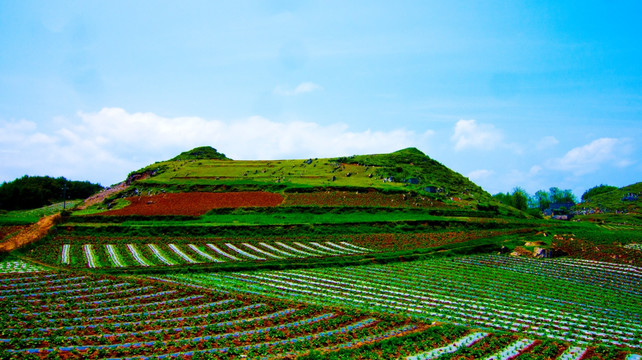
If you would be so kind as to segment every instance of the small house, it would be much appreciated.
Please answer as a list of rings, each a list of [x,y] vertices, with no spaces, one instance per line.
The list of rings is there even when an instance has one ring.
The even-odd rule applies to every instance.
[[[564,203],[552,203],[549,207],[549,208],[544,210],[544,215],[549,216],[554,216],[567,215],[563,217],[559,217],[559,219],[568,220],[573,216],[569,214],[571,207],[572,207],[576,204],[572,202],[566,202]],[[567,210],[565,214],[561,214],[563,208]]]
[[[639,197],[638,198],[638,194],[634,193],[629,193],[620,200],[625,201],[637,201]]]
[[[438,188],[437,186],[426,186],[425,188],[424,186],[424,191],[430,193],[437,193],[439,189]]]

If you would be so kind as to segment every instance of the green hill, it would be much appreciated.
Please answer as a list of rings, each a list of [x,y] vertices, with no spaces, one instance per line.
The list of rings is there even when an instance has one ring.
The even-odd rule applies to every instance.
[[[159,162],[137,171],[133,174],[154,174],[149,177],[143,177],[134,183],[141,189],[164,188],[168,191],[187,191],[191,190],[208,191],[260,190],[273,191],[310,191],[326,189],[361,190],[369,189],[386,192],[410,192],[437,197],[487,201],[491,198],[489,194],[465,177],[453,171],[414,148],[410,148],[387,154],[357,155],[348,157],[287,160],[261,160],[249,161],[231,160],[211,148],[196,148],[167,161]]]
[[[631,213],[640,213],[642,208],[642,182],[637,183],[620,188],[613,189],[607,192],[597,194],[586,199],[581,203],[576,205],[576,209],[593,209],[611,213],[624,211]]]

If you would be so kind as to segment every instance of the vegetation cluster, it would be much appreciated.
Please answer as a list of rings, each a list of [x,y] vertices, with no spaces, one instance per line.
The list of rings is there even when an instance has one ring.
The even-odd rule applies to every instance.
[[[5,182],[0,185],[0,209],[5,210],[14,210],[33,209],[70,199],[84,199],[99,191],[103,188],[101,185],[92,183],[88,181],[70,181],[63,177],[54,178],[47,176],[28,176],[27,175],[10,182]]]

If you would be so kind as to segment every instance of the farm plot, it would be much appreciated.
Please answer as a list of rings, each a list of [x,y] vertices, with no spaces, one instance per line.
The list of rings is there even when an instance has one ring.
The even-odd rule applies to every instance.
[[[86,267],[90,268],[113,267],[122,268],[134,266],[169,266],[187,264],[277,260],[298,259],[315,257],[345,256],[369,253],[374,250],[342,241],[333,242],[329,241],[322,242],[310,241],[306,242],[292,241],[262,241],[258,240],[251,242],[244,241],[228,242],[216,241],[206,242],[200,241],[169,243],[153,243],[145,242],[127,243],[123,242],[108,244],[75,242],[59,245],[57,263],[71,267]]]
[[[20,260],[4,260],[0,262],[0,274],[21,273],[32,272],[45,271],[42,267],[28,263],[24,261]]]
[[[187,358],[197,356],[217,359],[258,358],[291,358],[313,352],[327,354],[341,352],[343,358],[352,352],[363,358],[390,359],[444,346],[469,333],[468,329],[451,325],[431,326],[408,317],[340,309],[218,291],[207,291],[193,286],[141,279],[123,279],[80,274],[44,271],[30,274],[0,274],[0,358],[101,358],[140,359],[155,356]]]
[[[615,267],[611,264],[568,259],[541,261],[490,255],[467,257],[396,264],[302,270],[217,274],[173,275],[174,279],[244,290],[250,292],[297,299],[317,303],[333,303],[397,313],[410,314],[416,317],[490,329],[505,330],[582,345],[597,343],[642,349],[642,276],[638,267]]]
[[[30,256],[47,263],[72,267],[121,268],[136,266],[164,266],[184,264],[219,263],[241,261],[294,260],[303,258],[358,255],[390,251],[403,251],[421,248],[427,248],[465,242],[477,239],[521,232],[521,229],[504,230],[441,231],[425,233],[388,233],[300,236],[238,237],[200,237],[78,236],[63,234],[57,235],[46,243],[42,243]]]

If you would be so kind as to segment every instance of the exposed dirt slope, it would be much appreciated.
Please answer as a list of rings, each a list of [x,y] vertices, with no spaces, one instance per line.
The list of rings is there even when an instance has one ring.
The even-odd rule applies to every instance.
[[[0,252],[7,252],[11,251],[38,240],[44,237],[53,226],[61,220],[61,214],[54,214],[40,219],[37,223],[30,225],[19,233],[9,238],[7,241],[0,243]]]
[[[107,188],[92,196],[86,199],[77,209],[84,209],[90,206],[101,202],[108,197],[114,194],[127,189],[128,185],[124,182],[123,182],[108,188]]]

